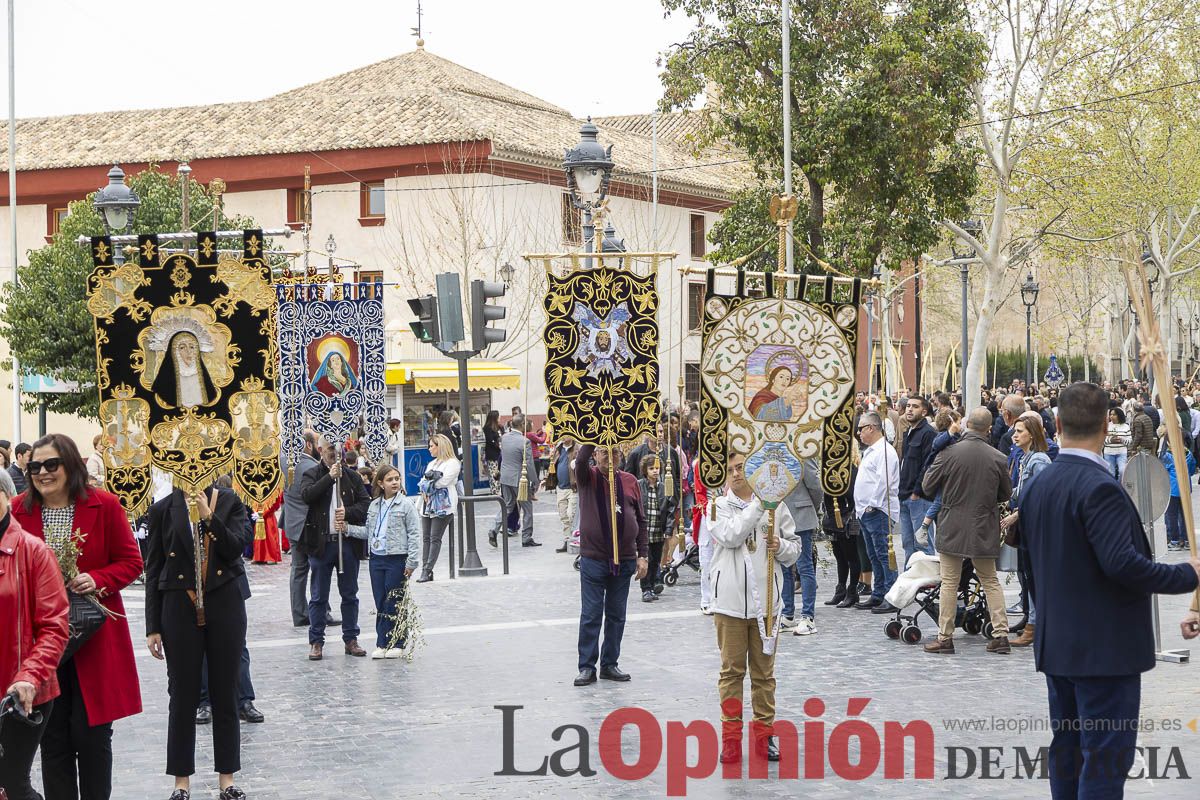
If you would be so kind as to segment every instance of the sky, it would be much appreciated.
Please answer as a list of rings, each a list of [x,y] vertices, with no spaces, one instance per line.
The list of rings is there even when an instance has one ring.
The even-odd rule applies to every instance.
[[[17,118],[254,100],[413,50],[417,0],[213,0],[201,3],[178,0],[15,0],[16,110]],[[686,36],[692,25],[678,14],[666,19],[659,0],[610,0],[588,3],[554,0],[423,0],[423,35],[429,51],[560,106],[578,116],[649,112],[660,96],[658,54]],[[6,103],[0,115],[7,113],[7,81],[1,81]],[[5,68],[8,38],[0,42]]]

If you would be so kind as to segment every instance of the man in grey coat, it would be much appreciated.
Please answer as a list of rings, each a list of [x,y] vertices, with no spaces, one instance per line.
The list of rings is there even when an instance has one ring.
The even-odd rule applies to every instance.
[[[315,456],[318,446],[318,436],[313,430],[307,429],[303,432],[304,448],[293,468],[292,481],[284,493],[281,525],[290,545],[291,568],[290,573],[290,604],[294,627],[305,627],[309,626],[307,590],[309,571],[308,553],[301,542],[303,530],[308,508],[300,495],[301,477],[318,463]],[[328,625],[341,624],[330,616],[326,619]],[[289,465],[285,462],[280,465],[286,476]]]
[[[993,418],[985,407],[973,409],[967,420],[967,429],[958,443],[941,451],[926,472],[922,482],[923,493],[931,498],[942,492],[943,507],[938,518],[938,535],[934,543],[939,555],[942,582],[939,606],[939,637],[925,647],[926,653],[951,654],[955,652],[952,639],[957,608],[956,599],[964,560],[970,557],[984,590],[994,633],[986,648],[989,653],[1006,654],[1010,652],[1007,616],[1003,592],[996,575],[996,560],[1000,553],[999,504],[1007,501],[1012,493],[1012,484],[1005,457],[988,443]]]
[[[794,519],[796,535],[802,546],[801,553],[794,567],[799,574],[801,594],[801,615],[797,622],[794,616],[794,579],[792,569],[785,569],[782,589],[783,599],[783,628],[794,628],[794,635],[810,635],[816,632],[815,621],[816,572],[813,560],[813,534],[818,522],[817,509],[823,501],[823,491],[817,459],[808,458],[802,461],[802,479],[784,501]]]
[[[490,545],[496,548],[498,532],[505,529],[505,521],[514,508],[519,506],[521,519],[522,547],[542,546],[539,542],[534,541],[532,516],[537,472],[533,459],[532,444],[523,432],[525,428],[525,419],[523,415],[513,417],[509,430],[501,437],[500,487],[503,506],[488,536]],[[528,475],[529,485],[529,500],[517,501],[520,479]]]

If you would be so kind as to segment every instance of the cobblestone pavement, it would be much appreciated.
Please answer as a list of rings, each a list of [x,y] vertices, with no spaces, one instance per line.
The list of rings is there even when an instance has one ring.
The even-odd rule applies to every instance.
[[[324,661],[307,662],[306,632],[289,626],[286,564],[251,567],[250,640],[253,681],[266,724],[242,726],[242,771],[238,781],[254,800],[291,798],[586,797],[664,797],[667,792],[665,758],[644,781],[625,782],[608,775],[596,751],[603,718],[621,706],[639,706],[666,721],[717,720],[715,680],[719,662],[711,620],[698,612],[698,574],[688,571],[652,605],[632,592],[621,663],[633,682],[574,688],[579,582],[568,555],[556,554],[558,523],[550,493],[536,503],[535,532],[545,547],[524,549],[512,538],[511,575],[501,576],[499,553],[487,546],[485,516],[480,514],[481,555],[491,574],[486,578],[449,580],[445,549],[434,582],[414,586],[427,641],[413,663],[344,657],[332,630]],[[782,638],[776,665],[778,717],[802,725],[804,701],[816,695],[826,703],[826,736],[846,717],[849,697],[871,698],[861,717],[883,731],[883,721],[928,720],[936,736],[934,780],[913,781],[910,752],[905,783],[883,779],[883,766],[863,782],[843,781],[827,767],[825,780],[778,779],[758,780],[691,779],[688,797],[808,796],[822,798],[902,797],[1049,797],[1047,782],[1014,778],[1015,746],[1036,748],[1049,742],[1049,733],[987,730],[993,718],[1045,725],[1047,692],[1028,649],[1005,657],[986,655],[982,637],[959,635],[956,657],[933,656],[883,636],[881,616],[823,606],[833,580],[825,569],[819,576],[816,636]],[[166,671],[137,645],[145,713],[116,724],[114,798],[167,798],[172,784],[163,773],[167,703]],[[533,771],[545,756],[576,742],[575,732],[556,742],[550,735],[560,725],[577,724],[589,731],[591,777],[495,776],[503,767],[502,715],[496,705],[516,705],[514,767]],[[1200,715],[1200,665],[1160,664],[1143,682],[1144,717],[1189,720]],[[947,748],[1001,747],[1002,780],[980,780],[980,763],[971,778],[947,780]],[[1189,776],[1200,770],[1200,733],[1185,730],[1144,732],[1140,745],[1179,749]],[[1128,797],[1195,798],[1196,781],[1172,779],[1129,782]],[[209,728],[200,730],[194,797],[216,797],[215,776],[203,772],[212,756]],[[1186,600],[1163,597],[1164,643],[1180,647],[1178,625]],[[143,641],[142,592],[126,592],[135,644]],[[360,627],[374,631],[368,578],[362,570]],[[983,731],[947,730],[950,720],[982,720]],[[637,759],[635,736],[625,733],[623,754],[630,764]],[[574,752],[564,758],[568,769],[578,762]],[[851,764],[858,759],[858,746],[851,743]]]

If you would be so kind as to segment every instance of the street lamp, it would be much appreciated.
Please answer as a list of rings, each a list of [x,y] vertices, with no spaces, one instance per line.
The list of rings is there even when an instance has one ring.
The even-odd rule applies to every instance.
[[[611,221],[607,221],[604,231],[604,235],[601,244],[601,253],[618,253],[628,251],[623,238],[617,238],[617,233]]]
[[[606,198],[614,163],[611,158],[612,145],[605,147],[598,142],[598,129],[589,117],[580,129],[580,142],[566,151],[562,166],[566,175],[567,186],[574,207],[583,211],[583,233],[586,253],[594,252],[595,227],[593,223],[593,213],[601,208]],[[585,259],[586,266],[591,267],[591,259]]]
[[[1026,331],[1027,335],[1026,350],[1026,367],[1025,371],[1026,379],[1026,396],[1030,396],[1033,384],[1033,378],[1031,332],[1032,311],[1036,303],[1040,289],[1038,284],[1035,280],[1030,269],[1025,280],[1021,287],[1021,298],[1026,310]]]
[[[109,183],[96,192],[93,199],[93,206],[101,218],[106,232],[109,236],[121,234],[132,226],[134,215],[140,204],[140,199],[135,192],[124,183],[125,173],[117,164],[108,173]],[[122,247],[113,247],[113,259],[115,263],[124,263]]]
[[[958,239],[951,242],[951,250],[954,260],[959,263],[961,284],[961,320],[960,355],[961,375],[965,402],[966,395],[965,378],[965,370],[967,362],[968,336],[968,296],[969,264],[977,258],[977,253],[973,245],[971,254],[960,253],[955,245]],[[960,223],[960,227],[967,233],[978,238],[982,231],[983,225],[979,219],[968,219]]]
[[[868,394],[873,391],[874,375],[874,357],[873,326],[874,303],[876,296],[880,293],[878,283],[881,277],[881,265],[875,264],[872,271],[872,277],[875,283],[866,293],[867,307],[867,355],[868,377],[867,390]]]
[[[506,291],[511,288],[515,274],[515,268],[508,262],[507,262],[499,268],[499,275],[505,287]]]
[[[1140,354],[1140,343],[1138,333],[1138,326],[1137,311],[1130,298],[1127,302],[1127,306],[1132,318],[1132,327],[1134,364],[1133,366],[1134,378],[1140,381],[1141,377]]]

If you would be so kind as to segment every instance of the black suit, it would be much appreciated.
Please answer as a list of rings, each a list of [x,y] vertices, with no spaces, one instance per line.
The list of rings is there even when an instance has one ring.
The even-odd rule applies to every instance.
[[[242,588],[245,572],[241,554],[249,542],[246,508],[231,490],[220,488],[210,521],[200,523],[202,534],[210,538],[204,585],[205,627],[198,627],[196,610],[188,590],[195,592],[194,542],[184,493],[177,489],[150,507],[146,572],[146,635],[161,633],[167,664],[170,696],[167,741],[167,775],[183,776],[195,773],[195,715],[200,696],[201,674],[206,657],[212,676],[212,704],[215,772],[231,774],[240,770],[240,739],[237,700],[238,671],[246,634],[246,614]]]
[[[309,644],[324,643],[331,583],[338,564],[338,536],[331,532],[330,511],[334,482],[325,463],[321,462],[306,472],[301,480],[300,495],[308,507],[302,538],[305,551],[309,554],[310,578],[309,605]],[[348,643],[359,636],[357,597],[359,562],[366,557],[366,540],[346,537],[343,533],[340,551],[343,569],[337,576],[341,605],[343,640]],[[338,485],[346,524],[364,525],[370,500],[360,475],[344,468]]]

